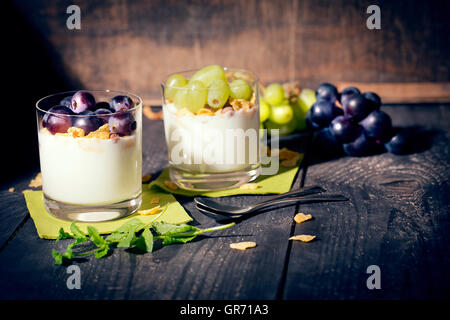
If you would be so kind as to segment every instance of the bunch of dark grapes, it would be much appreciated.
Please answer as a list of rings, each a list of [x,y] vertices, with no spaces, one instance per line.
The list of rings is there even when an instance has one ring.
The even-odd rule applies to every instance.
[[[354,87],[348,87],[339,92],[333,84],[323,83],[316,88],[316,101],[308,111],[306,117],[306,121],[308,128],[317,132],[317,140],[320,147],[334,152],[338,150],[343,151],[350,156],[366,156],[381,153],[386,150],[392,153],[399,154],[406,153],[408,149],[408,135],[403,132],[398,132],[393,129],[390,115],[380,110],[382,102],[380,98],[376,93],[370,92],[361,93],[359,89]]]

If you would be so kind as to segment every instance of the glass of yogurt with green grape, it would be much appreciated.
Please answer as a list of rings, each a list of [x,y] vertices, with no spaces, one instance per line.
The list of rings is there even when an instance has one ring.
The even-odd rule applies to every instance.
[[[129,215],[136,211],[141,205],[142,171],[142,99],[132,93],[107,90],[83,91],[58,93],[43,98],[36,103],[39,148],[44,204],[49,213],[62,220],[93,222],[113,220]]]
[[[259,135],[260,123],[258,89],[258,77],[252,72],[247,70],[224,68],[218,65],[210,65],[201,69],[170,74],[161,84],[162,92],[163,115],[165,134],[168,150],[170,179],[182,188],[193,190],[220,190],[234,188],[254,180],[261,174],[261,167],[259,147],[260,140]]]

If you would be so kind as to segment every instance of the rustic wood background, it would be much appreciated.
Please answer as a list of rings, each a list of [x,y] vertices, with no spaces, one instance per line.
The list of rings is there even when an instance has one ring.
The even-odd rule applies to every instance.
[[[199,67],[213,63],[250,69],[259,74],[262,83],[299,79],[304,86],[313,88],[323,80],[338,83],[368,82],[381,84],[377,89],[389,89],[388,94],[378,91],[386,102],[413,102],[416,95],[428,95],[419,102],[450,101],[436,98],[449,92],[450,70],[450,18],[449,1],[428,1],[412,0],[406,1],[296,0],[274,1],[270,0],[186,1],[128,1],[10,0],[3,3],[3,73],[6,78],[6,93],[2,97],[2,132],[8,133],[8,139],[2,139],[1,147],[9,153],[2,159],[6,168],[0,176],[2,181],[38,168],[38,154],[34,108],[36,101],[45,95],[65,90],[110,88],[131,91],[143,97],[146,102],[161,101],[159,84],[167,73]],[[67,7],[75,3],[81,7],[81,30],[73,31],[66,29]],[[381,7],[381,30],[366,29],[367,8],[372,3]],[[406,83],[410,82],[447,83],[430,90],[415,86],[403,87],[385,86],[385,82]]]
[[[90,1],[86,0],[70,1],[19,0],[14,3],[46,43],[56,68],[62,72],[68,84],[73,87],[123,89],[132,91],[147,99],[160,99],[159,83],[167,73],[196,68],[213,63],[229,66],[248,68],[258,73],[263,83],[300,79],[305,86],[313,87],[322,81],[395,82],[449,81],[450,53],[450,13],[448,1],[407,1],[291,0],[275,1],[271,0],[187,1]],[[66,29],[66,7],[76,3],[81,9],[81,30],[74,31]],[[375,3],[381,7],[381,30],[370,30],[366,27],[367,7]]]

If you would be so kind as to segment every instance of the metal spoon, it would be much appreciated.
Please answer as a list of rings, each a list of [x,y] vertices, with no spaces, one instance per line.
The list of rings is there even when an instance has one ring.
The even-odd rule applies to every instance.
[[[269,201],[266,200],[242,207],[233,206],[231,205],[221,204],[213,200],[208,198],[204,198],[201,202],[196,201],[197,205],[196,206],[198,210],[202,212],[213,213],[218,213],[223,215],[236,216],[240,216],[271,206],[279,204],[294,203],[299,202],[303,203],[318,202],[341,201],[345,201],[350,200],[343,195],[337,194],[330,194],[328,195],[315,195],[304,197],[293,197],[281,199],[277,198]]]
[[[278,195],[266,198],[258,203],[263,203],[275,200],[284,198],[297,196],[298,197],[303,196],[325,192],[326,190],[319,186],[311,186],[309,187],[301,188],[297,189]],[[196,197],[194,199],[195,203],[204,207],[209,208],[213,210],[220,210],[222,205],[214,201],[209,198],[204,198]]]

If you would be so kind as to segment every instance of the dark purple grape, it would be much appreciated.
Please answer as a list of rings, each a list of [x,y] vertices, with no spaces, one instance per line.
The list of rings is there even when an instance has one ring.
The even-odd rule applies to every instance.
[[[59,133],[65,133],[72,125],[72,120],[70,116],[74,114],[71,109],[65,106],[60,105],[52,107],[47,111],[49,112],[45,114],[43,118],[43,124],[42,122],[43,127],[48,129],[52,134]]]
[[[341,115],[332,120],[329,127],[330,131],[339,142],[344,143],[350,142],[356,139],[360,134],[362,130],[362,127],[346,118],[342,115]]]
[[[94,96],[88,92],[84,91],[78,91],[72,96],[71,103],[71,107],[72,111],[78,114],[87,110],[94,110],[96,104]]]
[[[112,113],[110,109],[100,108],[95,111],[95,113],[98,117],[102,123],[103,124],[104,124],[108,123],[111,112]]]
[[[368,104],[369,104],[371,110],[378,110],[381,106],[381,99],[376,93],[372,92],[364,92],[363,95],[366,99]]]
[[[131,114],[127,112],[122,112],[120,113],[111,115],[108,122],[110,131],[111,133],[115,133],[121,136],[131,135],[131,134],[136,128],[136,122]]]
[[[316,130],[320,129],[320,126],[312,121],[311,118],[311,109],[309,109],[306,114],[305,118],[306,120],[306,124],[309,130]]]
[[[360,90],[355,87],[346,87],[348,88],[344,88],[340,93],[339,100],[341,104],[342,106],[344,102],[350,95],[351,95],[355,93],[360,93]]]
[[[58,104],[65,106],[69,108],[71,107],[71,102],[72,96],[68,96],[64,98],[60,101],[60,103]]]
[[[347,98],[344,102],[343,106],[345,117],[353,121],[359,121],[364,118],[372,111],[367,101],[363,95],[358,93],[354,93]]]
[[[115,111],[119,111],[132,109],[134,107],[134,103],[132,99],[130,97],[123,95],[119,95],[112,98],[110,104],[110,108]]]
[[[368,116],[361,121],[360,124],[364,129],[367,136],[378,140],[385,141],[389,139],[391,135],[392,125],[390,116],[382,111],[376,110],[371,112]]]
[[[347,155],[352,156],[358,157],[371,155],[383,152],[385,147],[379,141],[373,140],[367,137],[363,131],[362,131],[360,135],[353,141],[348,143],[343,144],[343,150]]]
[[[86,111],[79,113],[78,116],[73,117],[73,126],[79,128],[83,129],[86,135],[93,131],[97,130],[102,124],[102,123],[95,113],[89,110],[86,110]]]
[[[331,121],[337,116],[343,113],[342,109],[339,108],[332,103],[325,100],[321,100],[314,103],[310,109],[311,113],[310,114],[310,120],[317,125],[322,128],[328,126]]]
[[[405,154],[409,153],[413,151],[413,131],[408,129],[402,129],[404,130],[399,130],[385,145],[386,148],[388,152],[395,154]]]
[[[314,143],[314,153],[319,155],[328,157],[330,156],[334,156],[342,154],[342,145],[331,132],[330,128],[326,127],[318,131],[315,138]]]
[[[101,101],[96,103],[95,110],[104,109],[108,109],[110,108],[110,104],[109,103],[104,101]]]
[[[334,103],[337,99],[339,95],[337,90],[335,86],[329,83],[324,83],[319,85],[316,89],[316,99],[319,100],[325,100]]]

